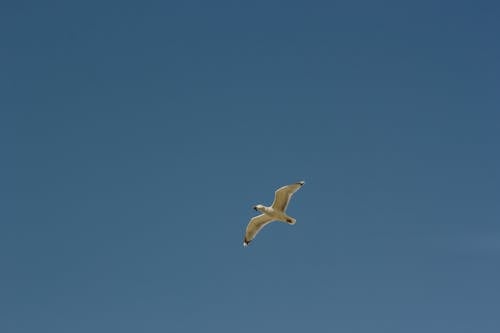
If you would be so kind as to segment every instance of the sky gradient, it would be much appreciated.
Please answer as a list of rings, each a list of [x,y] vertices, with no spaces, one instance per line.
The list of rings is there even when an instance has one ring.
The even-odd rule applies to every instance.
[[[0,6],[0,144],[2,155],[0,182],[0,331],[4,333],[171,332],[248,332],[495,333],[500,331],[500,45],[498,41],[500,6],[497,1],[84,1],[4,1]],[[278,223],[267,226],[246,249],[242,247],[243,233],[257,203],[271,204],[275,188],[301,180],[306,182],[290,203],[288,213],[298,220],[293,227]]]

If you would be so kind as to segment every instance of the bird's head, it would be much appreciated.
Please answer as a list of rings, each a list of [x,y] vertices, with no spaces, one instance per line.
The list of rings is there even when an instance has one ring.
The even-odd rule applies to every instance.
[[[257,206],[256,204],[253,208],[254,210],[259,211],[263,211],[264,207],[263,205],[259,204]]]

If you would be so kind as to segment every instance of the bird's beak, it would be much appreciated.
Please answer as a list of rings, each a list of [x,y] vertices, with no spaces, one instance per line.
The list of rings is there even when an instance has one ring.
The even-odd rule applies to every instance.
[[[254,205],[253,209],[257,211],[258,210],[256,205],[255,207]]]

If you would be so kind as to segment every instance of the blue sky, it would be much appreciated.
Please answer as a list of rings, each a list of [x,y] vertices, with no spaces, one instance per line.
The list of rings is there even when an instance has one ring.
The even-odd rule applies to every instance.
[[[498,41],[500,6],[497,1],[153,1],[131,2],[6,1],[0,5],[1,172],[0,275],[0,331],[5,332],[372,332],[497,332],[500,328],[500,155],[500,47]],[[242,248],[243,233],[256,203],[271,204],[275,188],[304,179],[307,183],[294,197],[287,212],[298,220],[293,227],[276,223],[265,228],[248,248]]]

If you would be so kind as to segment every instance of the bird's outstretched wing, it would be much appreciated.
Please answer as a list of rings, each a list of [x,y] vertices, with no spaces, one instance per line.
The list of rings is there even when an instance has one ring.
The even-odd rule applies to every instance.
[[[257,234],[264,226],[273,221],[273,219],[265,214],[261,214],[261,215],[256,216],[251,219],[247,226],[244,240],[243,245],[246,246],[254,239]]]
[[[292,196],[305,182],[301,181],[290,185],[283,186],[275,191],[275,197],[274,201],[271,206],[272,208],[280,211],[285,212],[285,211]]]

